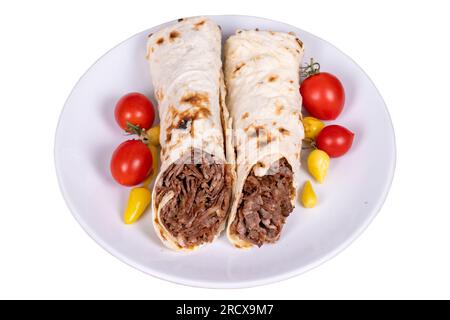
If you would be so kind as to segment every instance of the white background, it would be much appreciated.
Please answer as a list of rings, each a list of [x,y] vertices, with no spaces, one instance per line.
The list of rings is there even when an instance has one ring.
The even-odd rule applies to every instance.
[[[246,1],[240,0],[208,1],[46,1],[2,1],[0,5],[0,238],[0,298],[143,298],[147,299],[188,298],[258,299],[343,298],[450,298],[450,190],[449,186],[450,46],[450,7],[446,1],[282,1]],[[278,283],[257,288],[236,290],[218,290],[190,288],[155,279],[131,268],[110,255],[87,236],[71,215],[59,191],[54,168],[53,152],[54,136],[59,115],[65,100],[78,79],[93,62],[113,46],[139,31],[179,17],[200,14],[248,14],[274,19],[297,26],[329,41],[348,54],[367,72],[383,95],[392,117],[397,139],[397,168],[391,191],[382,210],[367,230],[349,248],[327,263],[298,277]]]

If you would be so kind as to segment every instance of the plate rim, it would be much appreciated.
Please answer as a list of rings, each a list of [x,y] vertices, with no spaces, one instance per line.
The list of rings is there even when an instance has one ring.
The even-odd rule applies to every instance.
[[[133,260],[122,254],[116,250],[110,245],[97,236],[90,226],[83,220],[71,202],[63,183],[57,154],[58,144],[58,135],[64,113],[67,105],[79,84],[95,65],[112,51],[131,39],[140,35],[153,28],[160,28],[178,21],[176,19],[151,27],[136,33],[120,42],[107,51],[92,63],[89,67],[79,78],[74,85],[65,101],[62,109],[59,115],[55,132],[53,153],[55,170],[60,191],[67,206],[73,217],[82,228],[87,235],[111,255],[124,263],[145,274],[150,275],[158,279],[186,286],[211,289],[234,289],[255,287],[274,283],[290,279],[294,277],[314,269],[326,262],[332,259],[351,245],[368,227],[380,211],[386,201],[394,179],[397,162],[397,151],[396,136],[392,119],[384,99],[376,85],[364,70],[349,56],[331,43],[318,36],[303,29],[284,22],[268,18],[249,15],[225,14],[223,15],[203,15],[206,17],[218,17],[231,19],[238,18],[258,19],[281,24],[300,30],[322,41],[333,48],[352,62],[362,73],[368,80],[374,88],[380,97],[383,105],[383,109],[389,122],[389,126],[392,137],[392,159],[389,171],[389,179],[380,193],[382,195],[375,209],[373,209],[362,224],[344,241],[335,248],[320,258],[291,271],[255,280],[243,281],[216,282],[210,281],[194,280],[157,271]]]

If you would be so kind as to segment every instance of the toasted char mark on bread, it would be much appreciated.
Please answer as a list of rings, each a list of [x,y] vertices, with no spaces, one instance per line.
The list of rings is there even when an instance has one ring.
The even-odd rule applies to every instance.
[[[201,27],[205,24],[206,21],[204,20],[202,20],[194,24],[194,30],[199,31]]]
[[[286,136],[290,135],[290,134],[289,130],[286,129],[282,127],[281,127],[277,129],[279,130],[278,131],[284,136]]]
[[[264,163],[263,163],[259,161],[255,164],[256,167],[263,168],[265,167]]]
[[[270,75],[268,79],[268,82],[273,82],[277,80],[278,78],[278,76],[276,75]]]
[[[233,73],[237,73],[241,68],[245,66],[245,64],[246,63],[242,62],[238,64],[237,64],[233,72]]]
[[[162,45],[164,42],[164,38],[162,37],[160,38],[155,42],[159,45]]]
[[[183,118],[179,120],[177,125],[176,128],[179,129],[186,129],[190,120],[187,118]]]
[[[177,116],[179,112],[178,111],[173,105],[169,105],[168,110],[169,116],[173,118]]]
[[[211,112],[208,107],[198,106],[193,107],[195,108],[191,108],[184,111],[179,114],[180,119],[184,121],[192,121],[200,119],[204,119],[209,117],[211,116]]]
[[[170,32],[169,37],[170,41],[174,41],[176,38],[180,36],[180,32],[179,32],[175,30],[174,30]]]
[[[246,132],[249,139],[255,138],[259,139],[257,141],[257,145],[258,147],[260,143],[259,138],[264,135],[263,134],[266,130],[265,126],[263,125],[254,125],[252,124],[244,128],[244,132]],[[267,139],[268,140],[272,141],[272,136],[271,138],[270,133],[266,133]]]
[[[257,142],[257,148],[260,148],[265,146],[273,141],[273,138],[270,132],[267,132],[265,136],[258,137]]]
[[[275,108],[276,106],[275,111],[275,115],[280,115],[283,110],[284,110],[284,106],[281,103],[277,102]]]
[[[166,129],[166,142],[170,141],[172,137],[172,131],[175,129],[182,130],[186,130],[189,128],[191,136],[194,137],[195,136],[194,125],[194,121],[199,119],[203,119],[207,118],[211,116],[211,112],[209,108],[209,99],[207,94],[198,92],[193,92],[187,94],[181,98],[180,103],[189,103],[193,107],[182,111],[184,112],[179,112],[175,107],[169,106],[168,112],[169,118],[172,122]],[[177,141],[176,145],[182,142],[181,141]]]
[[[166,129],[166,143],[170,141],[171,141],[172,135],[171,131],[169,131],[169,127],[167,131]],[[164,154],[166,150],[164,149],[166,148],[162,148],[162,153]]]
[[[176,21],[180,22],[184,20],[184,18],[180,18]]]
[[[302,41],[297,37],[295,39],[299,45],[301,49],[302,47],[303,49],[303,45],[304,45]]]
[[[209,107],[210,102],[209,101],[209,97],[207,93],[201,92],[189,92],[182,97],[180,101],[181,104],[189,104],[195,107]]]
[[[148,38],[150,38],[153,34],[154,33],[150,33],[147,37]]]
[[[194,115],[194,117],[191,115],[186,115],[181,118],[178,121],[174,128],[178,129],[185,130],[189,127],[190,131],[190,135],[193,137],[195,136],[194,125],[194,120],[196,120],[197,115]],[[177,141],[177,144],[181,143],[181,141]]]

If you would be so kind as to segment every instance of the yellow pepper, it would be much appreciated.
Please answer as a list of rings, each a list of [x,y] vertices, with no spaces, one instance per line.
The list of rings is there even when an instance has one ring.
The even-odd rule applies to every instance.
[[[124,221],[126,224],[130,224],[134,222],[139,219],[142,214],[150,203],[151,201],[151,194],[150,190],[146,187],[136,187],[131,189],[128,200],[128,203],[124,213]]]
[[[312,208],[316,206],[317,202],[317,197],[313,189],[311,182],[309,180],[307,181],[306,181],[301,192],[300,199],[300,200],[302,204],[305,208]]]
[[[154,146],[156,145],[148,144],[148,148],[149,148],[152,155],[153,162],[152,169],[151,173],[150,174],[143,183],[144,188],[145,187],[148,187],[152,181],[156,176],[158,172],[159,152],[158,147]]]
[[[150,145],[158,146],[160,143],[159,136],[160,138],[160,126],[158,125],[156,126],[154,126],[148,130],[147,130],[146,134]]]
[[[327,153],[318,149],[314,149],[309,155],[307,161],[308,169],[310,173],[319,183],[323,182],[330,164],[330,159]]]
[[[305,138],[312,139],[310,140],[315,140],[317,136],[324,127],[325,125],[322,121],[313,117],[304,117],[302,121],[303,121],[303,123],[305,134]]]

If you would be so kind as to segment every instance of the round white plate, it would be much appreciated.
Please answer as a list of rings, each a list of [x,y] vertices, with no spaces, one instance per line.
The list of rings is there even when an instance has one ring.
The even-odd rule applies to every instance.
[[[116,101],[124,94],[131,91],[142,92],[153,98],[153,89],[145,57],[146,36],[164,26],[157,26],[133,36],[104,55],[82,76],[70,95],[62,112],[56,136],[55,151],[56,170],[63,195],[73,215],[90,236],[104,248],[119,259],[140,270],[159,278],[191,286],[223,288],[256,286],[289,278],[312,268],[331,258],[352,242],[368,225],[380,209],[388,192],[393,177],[395,165],[395,142],[392,124],[384,102],[373,83],[359,66],[335,47],[310,33],[286,24],[261,18],[242,16],[212,16],[214,20],[222,27],[224,40],[238,28],[245,29],[257,28],[296,33],[305,44],[305,62],[312,56],[321,63],[322,69],[337,75],[341,80],[346,90],[346,104],[343,112],[334,123],[342,124],[355,132],[356,136],[352,149],[345,156],[332,160],[326,182],[322,185],[314,184],[320,203],[315,209],[304,209],[298,204],[288,220],[278,243],[248,250],[238,250],[231,246],[223,234],[217,241],[190,254],[182,254],[170,251],[161,244],[152,227],[149,210],[135,225],[125,225],[122,221],[122,211],[126,202],[129,190],[116,184],[110,176],[109,167],[110,156],[117,145],[127,139],[114,121],[113,111]]]

